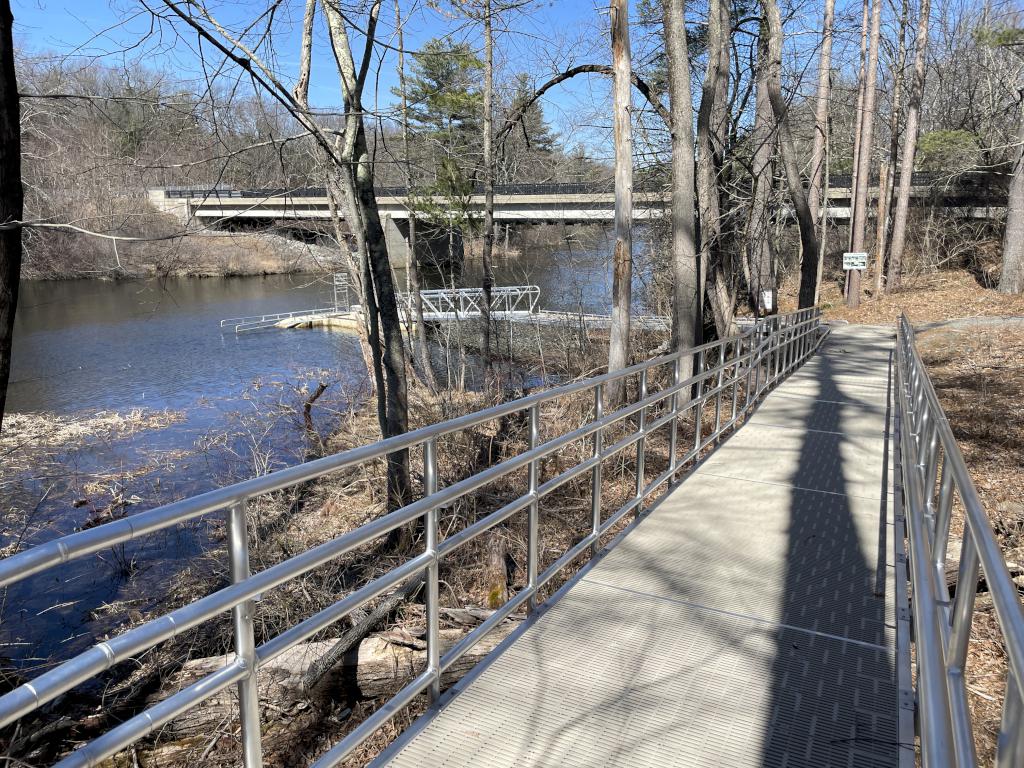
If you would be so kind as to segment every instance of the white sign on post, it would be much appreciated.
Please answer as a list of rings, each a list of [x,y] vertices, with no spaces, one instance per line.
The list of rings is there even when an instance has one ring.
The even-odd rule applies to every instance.
[[[847,271],[854,270],[865,270],[867,266],[867,253],[857,252],[848,252],[843,254],[843,269]]]

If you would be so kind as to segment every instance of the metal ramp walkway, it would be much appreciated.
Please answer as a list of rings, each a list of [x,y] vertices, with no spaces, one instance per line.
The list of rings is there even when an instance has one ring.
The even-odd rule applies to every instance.
[[[420,581],[425,650],[396,682],[401,688],[318,755],[294,755],[294,763],[323,768],[353,764],[353,752],[420,696],[431,702],[427,711],[373,761],[378,768],[670,766],[912,768],[918,750],[924,768],[975,768],[979,763],[965,677],[977,590],[946,588],[946,569],[957,570],[957,584],[986,584],[1007,658],[1006,690],[995,750],[997,768],[1024,766],[1024,607],[914,341],[914,330],[903,316],[893,331],[852,326],[824,329],[814,308],[757,321],[735,336],[655,357],[618,371],[583,379],[54,539],[0,560],[0,587],[54,574],[72,560],[216,514],[224,515],[230,585],[108,636],[0,695],[0,726],[37,728],[75,688],[187,632],[231,614],[233,653],[215,670],[125,719],[86,743],[62,743],[59,768],[99,768],[123,750],[148,743],[169,723],[231,688],[237,697],[237,758],[245,768],[263,768],[263,742],[280,738],[270,683],[273,659],[296,650],[373,601]],[[422,476],[407,504],[255,572],[250,565],[249,505],[265,495],[401,453],[421,463]],[[458,550],[518,515],[526,551],[509,598],[479,625],[445,647],[440,636],[443,572]],[[256,635],[259,598],[414,522],[423,532],[403,560],[333,598],[334,602],[274,633]],[[524,426],[525,446],[457,481],[439,482],[438,442],[512,416]],[[546,547],[542,502],[561,487],[587,504],[591,507],[555,551]],[[502,621],[525,608],[530,618],[448,691],[457,662]],[[509,477],[498,507],[457,529],[442,525],[442,511]],[[631,472],[614,475],[615,493],[603,503],[602,467],[611,461]],[[569,427],[547,417],[567,406],[581,411]],[[959,560],[949,551],[954,529],[959,537]]]
[[[905,717],[901,733],[897,675],[895,559],[891,495],[890,364],[892,332],[836,328],[817,355],[769,395],[751,419],[633,528],[605,557],[592,565],[548,611],[532,622],[475,678],[458,684],[436,716],[425,719],[374,764],[405,768],[435,766],[893,766],[913,763],[913,723]]]

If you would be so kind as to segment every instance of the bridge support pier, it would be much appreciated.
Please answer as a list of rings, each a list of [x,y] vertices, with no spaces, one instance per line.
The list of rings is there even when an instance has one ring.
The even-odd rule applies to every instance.
[[[460,275],[464,262],[464,244],[461,230],[457,228],[448,229],[417,219],[416,226],[416,255],[421,267],[438,270],[447,273],[453,270]],[[403,266],[409,263],[409,219],[397,219],[385,214],[384,219],[385,238],[390,260],[394,266]]]

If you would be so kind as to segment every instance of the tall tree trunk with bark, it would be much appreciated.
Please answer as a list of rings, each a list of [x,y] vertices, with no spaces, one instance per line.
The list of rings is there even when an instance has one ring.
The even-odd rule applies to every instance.
[[[879,181],[879,190],[877,209],[875,247],[876,251],[875,266],[875,291],[877,297],[883,293],[885,284],[885,256],[888,245],[888,222],[892,199],[892,192],[894,185],[895,169],[898,162],[900,121],[905,74],[906,36],[909,13],[909,0],[902,0],[898,48],[893,67],[893,90],[889,121],[890,144],[889,149],[889,161],[882,164]]]
[[[345,130],[339,155],[342,163],[338,173],[346,205],[346,219],[362,244],[361,255],[364,261],[365,307],[370,323],[370,337],[375,374],[385,387],[378,395],[378,416],[383,437],[387,438],[406,432],[408,428],[406,365],[402,332],[391,267],[373,185],[373,168],[366,138],[362,94],[370,59],[370,50],[366,51],[358,70],[351,50],[344,20],[336,5],[324,0],[322,5],[338,70],[345,113]],[[390,453],[387,458],[389,507],[395,508],[408,502],[410,495],[409,457],[407,449]],[[366,38],[368,49],[373,41],[381,0],[374,0],[371,6]]]
[[[749,263],[749,281],[752,303],[758,317],[777,312],[777,292],[775,284],[769,221],[768,205],[772,184],[771,162],[775,141],[774,120],[768,93],[768,60],[766,24],[762,19],[756,78],[755,105],[755,119],[753,131],[754,147],[752,161],[753,189],[747,233],[747,255]]]
[[[857,181],[851,223],[851,251],[856,252],[864,252],[867,218],[867,205],[873,149],[873,133],[877,88],[877,76],[882,0],[873,0],[871,12],[871,26],[868,44],[868,57],[864,80],[861,128],[855,172]],[[861,270],[850,270],[849,275],[849,300],[854,307],[859,303],[861,284]]]
[[[768,74],[766,80],[768,95],[777,124],[779,145],[789,192],[797,218],[801,240],[801,276],[799,294],[799,308],[814,307],[818,274],[819,245],[814,222],[800,176],[799,165],[788,119],[788,109],[782,94],[781,79],[783,34],[781,18],[776,0],[761,0],[768,33]]]
[[[930,8],[930,0],[921,0],[915,43],[914,68],[905,128],[898,189],[893,220],[887,280],[888,290],[894,290],[900,286],[906,235],[906,229],[922,102],[924,93],[926,73],[926,61]]]
[[[671,202],[671,227],[673,294],[671,347],[675,352],[699,344],[702,310],[698,254],[694,228],[695,221],[694,202],[695,194],[693,117],[690,68],[685,27],[685,3],[681,0],[663,0],[663,18],[666,52],[668,59],[668,84],[671,117],[672,177]],[[688,377],[692,371],[692,359],[686,358],[683,362],[682,378]]]
[[[414,315],[413,341],[412,345],[413,355],[424,381],[431,392],[436,392],[438,388],[431,362],[423,314],[423,299],[421,293],[422,284],[417,253],[415,205],[409,204],[409,213],[408,260],[407,271]],[[404,63],[404,28],[399,0],[395,0],[394,9],[396,20],[398,51],[398,65],[403,153],[403,165],[406,184],[407,201],[412,197],[414,182],[410,152],[410,136],[408,111],[407,87]]]
[[[815,127],[811,161],[811,171],[808,189],[808,201],[813,219],[817,223],[822,210],[827,211],[827,201],[821,200],[822,180],[825,163],[826,142],[831,86],[831,58],[833,39],[834,15],[835,0],[824,0],[823,26],[818,68],[818,80],[815,107]],[[819,224],[818,235],[822,240],[826,228],[823,224]]]
[[[853,225],[853,214],[854,202],[857,196],[859,178],[857,174],[864,112],[864,96],[869,29],[870,11],[870,0],[863,0],[860,45],[860,59],[857,83],[857,96],[852,144],[850,215],[847,242],[847,248],[852,251]]]
[[[999,291],[1005,293],[1024,293],[1024,98],[1022,98],[1022,107],[1021,122],[1017,137],[1017,156],[1010,187],[1007,208],[1006,228],[1003,241],[1003,263],[1000,281],[998,287]]]
[[[617,371],[627,366],[629,353],[632,267],[632,197],[633,171],[631,117],[631,58],[628,22],[628,0],[611,0],[610,11],[613,78],[613,94],[615,169],[614,252],[613,256],[612,311],[609,346],[608,371]],[[621,402],[623,391],[622,380],[616,380],[607,387],[607,402],[613,406]]]
[[[4,224],[21,221],[23,217],[23,191],[21,175],[20,108],[16,76],[12,33],[13,17],[8,0],[0,0],[0,430],[2,427],[10,369],[14,322],[17,305],[22,254],[22,232],[20,226],[5,228]]]
[[[723,0],[709,0],[707,38],[708,60],[697,118],[697,175],[696,179],[700,241],[699,267],[702,299],[706,289],[719,337],[727,335],[731,324],[734,300],[728,295],[732,275],[727,273],[722,261],[726,256],[721,241],[722,237],[719,180],[719,152],[724,143],[729,67],[728,44],[729,24],[728,13]]]
[[[494,171],[493,132],[493,51],[492,8],[490,0],[484,0],[482,11],[484,30],[484,77],[483,100],[483,148],[484,214],[482,260],[482,281],[483,299],[481,303],[482,325],[482,349],[485,380],[488,380],[492,363],[491,354],[491,333],[490,310],[493,281],[492,257],[494,238]]]

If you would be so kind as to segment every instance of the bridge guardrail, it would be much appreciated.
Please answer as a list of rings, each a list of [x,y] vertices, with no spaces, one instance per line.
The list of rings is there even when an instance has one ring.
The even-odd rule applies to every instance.
[[[811,309],[763,320],[741,334],[639,363],[623,370],[571,383],[391,438],[215,490],[45,543],[0,561],[0,586],[7,586],[74,559],[216,512],[226,511],[231,585],[106,640],[0,696],[0,728],[37,710],[67,691],[187,630],[231,611],[235,660],[73,751],[57,764],[63,768],[94,766],[234,684],[238,688],[243,762],[247,768],[262,766],[261,733],[257,678],[260,666],[337,622],[367,602],[415,578],[425,578],[427,664],[416,677],[313,764],[318,768],[336,765],[420,693],[439,698],[441,674],[502,621],[524,605],[533,610],[542,589],[567,566],[589,550],[596,553],[602,537],[631,512],[639,510],[658,488],[667,488],[702,451],[739,423],[766,391],[810,356],[821,340],[819,311]],[[247,505],[251,499],[404,450],[423,453],[423,496],[356,529],[254,574],[249,568]],[[439,633],[439,562],[446,556],[517,513],[528,514],[527,584],[483,623],[441,656]],[[426,541],[420,553],[260,645],[254,643],[253,602],[262,594],[415,520],[423,520]],[[438,487],[437,439],[514,414],[525,414],[529,423],[529,450],[443,488]],[[588,532],[544,570],[540,571],[539,502],[574,477],[592,477],[591,521]],[[518,498],[442,540],[438,511],[496,480],[524,467],[528,474],[527,488]],[[636,445],[636,486],[632,498],[602,520],[601,463]],[[578,394],[593,399],[593,418],[565,434],[540,442],[542,404]],[[540,461],[581,439],[593,441],[592,455],[540,483]],[[648,483],[645,475],[646,437],[661,428],[669,429],[669,467]],[[607,387],[622,382],[626,403],[605,414]],[[603,443],[609,428],[629,420],[637,426],[610,446]],[[693,412],[693,444],[679,446],[679,420]],[[714,405],[714,428],[704,435],[702,416]],[[651,372],[671,382],[650,393]],[[629,395],[628,377],[638,377],[637,392]]]
[[[914,633],[916,647],[918,724],[923,766],[977,766],[971,714],[968,704],[965,674],[978,577],[984,575],[1003,635],[1008,663],[1007,686],[997,747],[997,766],[1024,766],[1024,614],[1020,597],[937,395],[916,347],[914,330],[905,315],[901,315],[897,326],[896,365],[901,480],[908,531]],[[955,597],[950,601],[945,577],[954,499],[958,498],[965,515]]]
[[[167,198],[208,198],[327,197],[326,187],[312,187],[235,189],[225,184],[212,187],[168,187],[163,190]],[[495,195],[558,195],[581,194],[609,194],[614,192],[614,183],[610,180],[591,182],[552,182],[499,184],[494,187]],[[949,187],[953,189],[976,189],[987,186],[997,186],[1005,196],[1006,175],[985,171],[972,171],[956,174],[941,172],[918,171],[913,173],[912,185],[924,187]],[[657,180],[641,180],[634,187],[634,192],[667,192],[668,184]],[[376,187],[375,194],[381,197],[402,197],[408,195],[408,188],[403,186]],[[851,174],[834,174],[829,177],[830,188],[849,188],[853,182]],[[482,184],[472,187],[471,195],[483,195],[484,188]],[[876,173],[868,181],[873,186],[879,183],[879,177]]]

